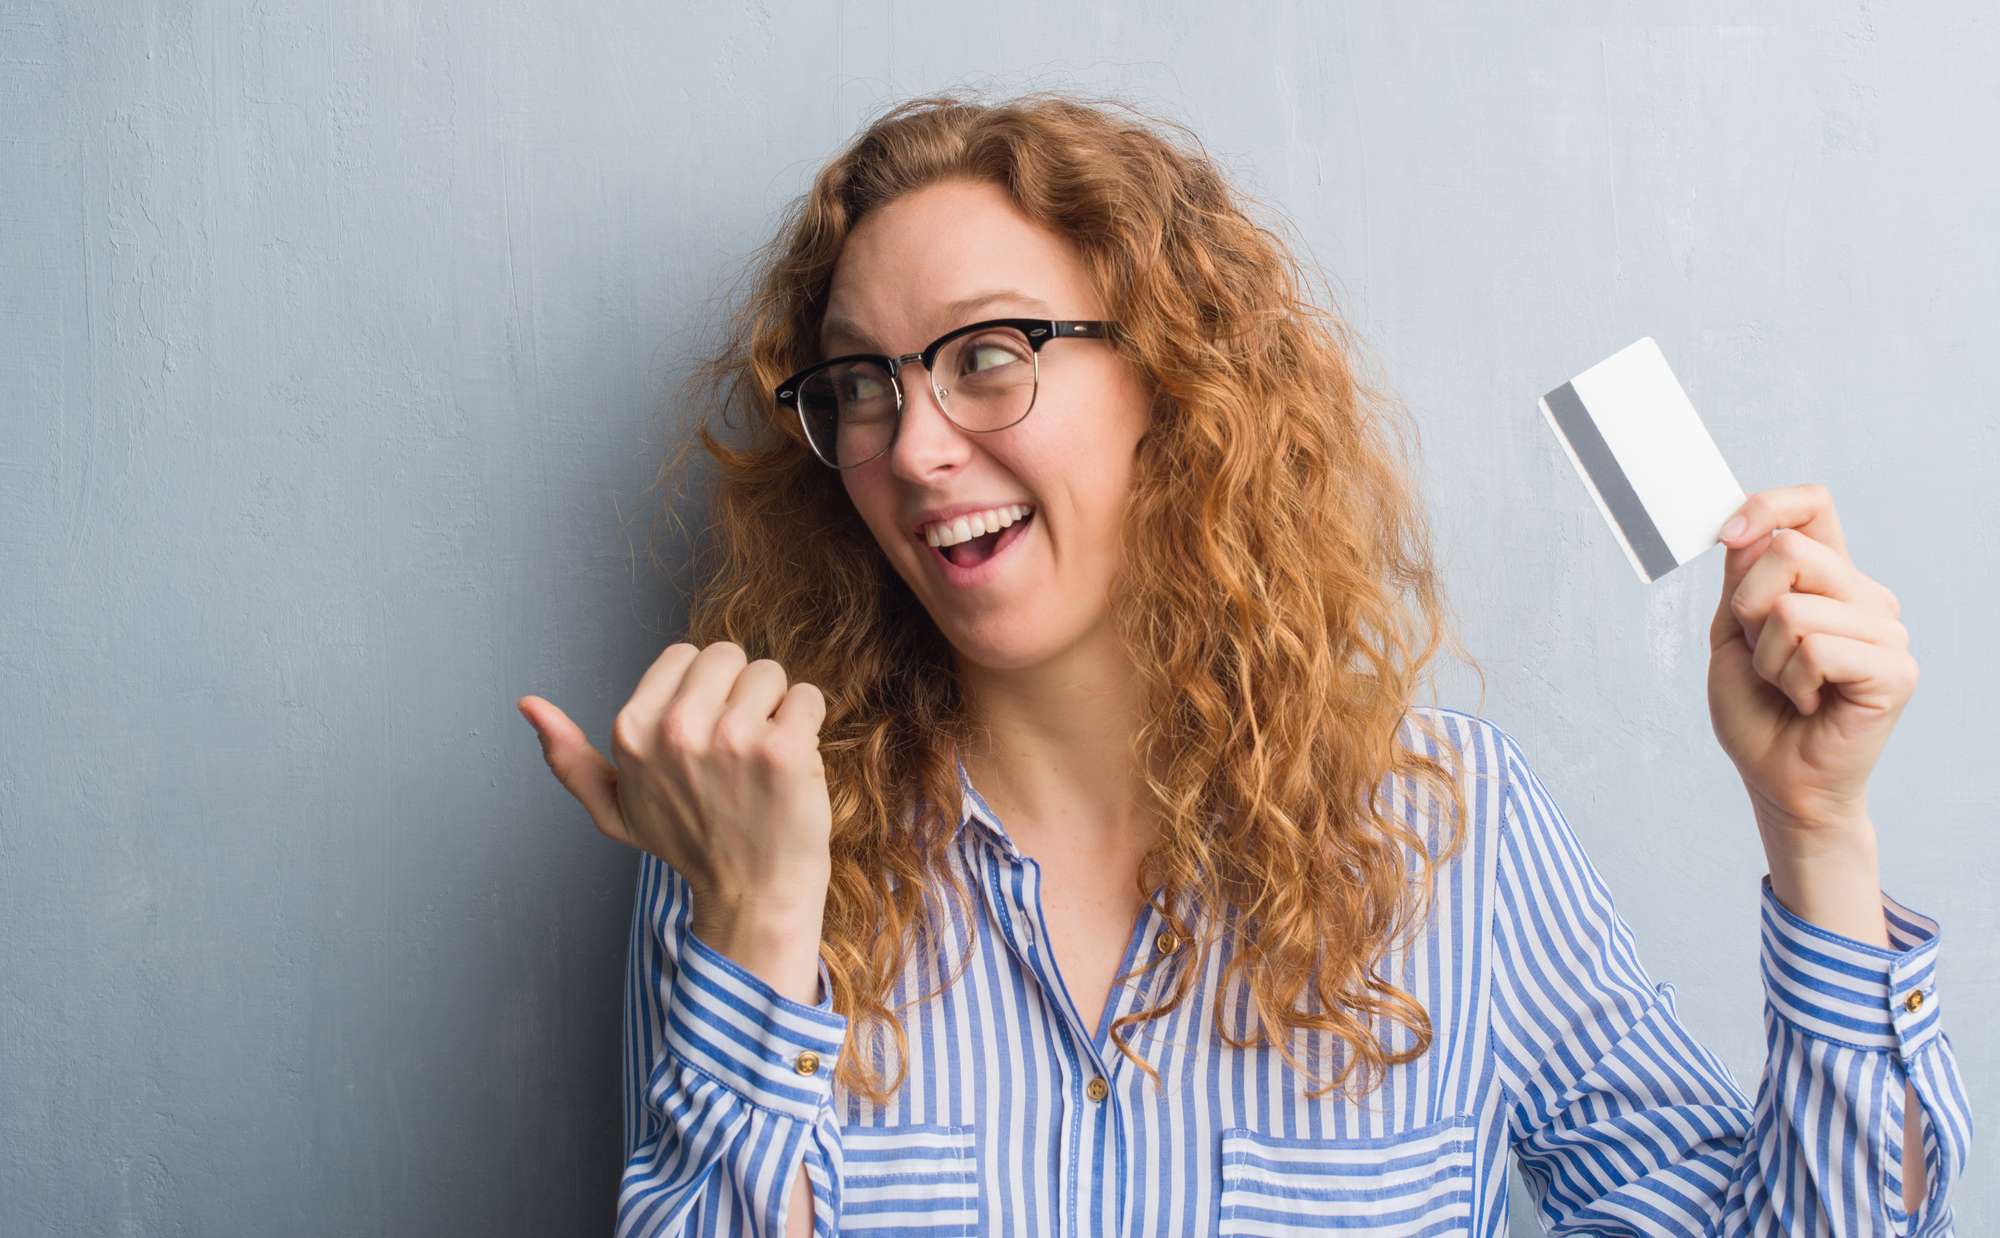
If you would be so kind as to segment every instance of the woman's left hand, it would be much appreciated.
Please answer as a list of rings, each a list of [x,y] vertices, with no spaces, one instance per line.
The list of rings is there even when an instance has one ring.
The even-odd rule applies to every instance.
[[[1894,594],[1857,570],[1847,553],[1837,513],[1825,487],[1806,485],[1758,492],[1723,530],[1727,554],[1721,599],[1712,626],[1708,691],[1714,732],[1741,774],[1751,797],[1780,899],[1810,920],[1814,918],[1794,902],[1815,902],[1808,890],[1787,899],[1781,868],[1804,874],[1862,848],[1873,881],[1874,839],[1866,797],[1869,775],[1918,679]]]

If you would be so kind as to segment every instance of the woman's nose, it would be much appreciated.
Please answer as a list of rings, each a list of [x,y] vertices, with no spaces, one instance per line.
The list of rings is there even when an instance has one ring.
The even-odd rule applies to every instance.
[[[898,377],[904,392],[901,421],[891,454],[894,471],[899,475],[914,480],[926,479],[964,464],[970,457],[972,448],[968,435],[950,420],[941,407],[928,373],[911,365]]]

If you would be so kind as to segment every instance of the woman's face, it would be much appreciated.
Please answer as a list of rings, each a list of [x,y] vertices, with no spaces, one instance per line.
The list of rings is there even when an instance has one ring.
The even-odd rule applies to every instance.
[[[914,363],[901,371],[904,405],[899,433],[886,455],[842,473],[850,498],[890,560],[963,660],[998,671],[1040,666],[1108,635],[1108,594],[1118,563],[1120,522],[1150,404],[1143,380],[1102,340],[1073,338],[1053,340],[1040,353],[1040,386],[1030,416],[1008,428],[984,434],[963,431],[941,412],[927,374]],[[958,326],[995,317],[1101,320],[1104,310],[1081,261],[1065,240],[1023,216],[998,185],[953,180],[911,193],[863,217],[844,245],[834,276],[822,345],[826,357],[855,352],[912,354]],[[932,535],[979,514],[989,530],[1022,508],[1011,524],[948,547],[932,546]]]

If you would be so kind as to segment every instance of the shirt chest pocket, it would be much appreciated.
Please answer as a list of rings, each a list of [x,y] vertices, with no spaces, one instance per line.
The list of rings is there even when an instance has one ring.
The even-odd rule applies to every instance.
[[[841,1136],[842,1179],[839,1232],[882,1238],[969,1238],[978,1231],[977,1166],[974,1127],[912,1125],[886,1128],[845,1128]]]
[[[1219,1233],[1225,1238],[1335,1232],[1381,1238],[1407,1238],[1468,1232],[1472,1214],[1474,1185],[1473,1144],[1475,1125],[1471,1117],[1456,1117],[1385,1138],[1364,1140],[1303,1140],[1274,1137],[1243,1129],[1225,1130],[1222,1141],[1222,1186]]]

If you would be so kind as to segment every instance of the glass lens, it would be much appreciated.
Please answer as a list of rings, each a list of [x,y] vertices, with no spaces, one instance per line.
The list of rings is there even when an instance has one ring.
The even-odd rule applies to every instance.
[[[800,387],[799,398],[804,424],[816,450],[839,467],[848,467],[869,460],[886,448],[894,432],[898,409],[896,387],[888,371],[877,362],[863,361],[839,364],[814,373]]]
[[[1037,357],[1023,333],[1011,328],[991,328],[952,340],[937,356],[931,377],[950,419],[969,431],[990,431],[1008,427],[1027,415],[1036,397]]]

